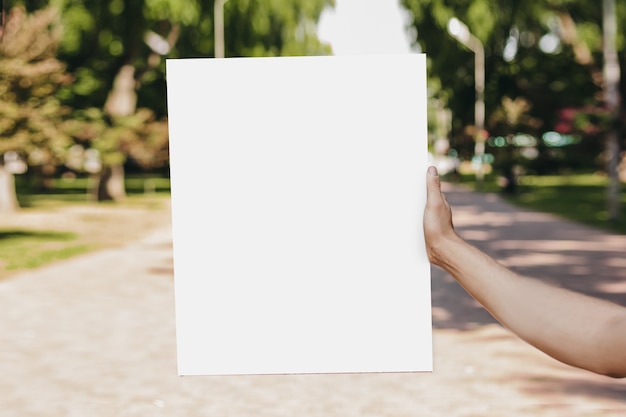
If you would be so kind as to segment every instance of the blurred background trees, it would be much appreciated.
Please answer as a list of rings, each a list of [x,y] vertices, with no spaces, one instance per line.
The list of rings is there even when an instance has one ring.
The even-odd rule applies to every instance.
[[[610,131],[619,131],[619,139],[623,144],[624,122],[623,100],[617,112],[608,111],[606,89],[608,81],[604,72],[606,39],[612,39],[602,31],[611,25],[603,22],[603,3],[592,0],[545,0],[530,2],[510,0],[400,0],[411,16],[410,26],[416,45],[429,55],[429,66],[431,94],[442,106],[452,109],[451,146],[466,160],[472,158],[474,137],[474,69],[473,54],[447,32],[447,24],[453,16],[464,22],[484,46],[486,79],[485,94],[486,109],[487,153],[495,169],[511,182],[513,178],[512,170],[541,174],[599,170],[617,177],[617,167],[607,167],[607,160],[619,157],[619,149],[610,146],[607,136]],[[626,30],[620,23],[626,21],[626,3],[616,1],[616,7],[607,10],[608,20],[618,22],[614,40],[618,51],[624,51]],[[623,77],[617,88],[622,98],[626,92],[626,84]],[[623,75],[626,59],[623,52],[617,56]]]
[[[124,198],[123,174],[129,171],[160,170],[166,174],[168,166],[165,73],[164,58],[207,57],[215,56],[215,1],[150,0],[97,2],[92,0],[5,0],[9,15],[0,54],[0,209],[15,209],[16,201],[12,187],[13,175],[24,173],[40,187],[46,188],[49,178],[60,175],[95,176],[93,196],[100,200]],[[476,99],[473,53],[447,32],[448,23],[453,16],[466,24],[485,49],[486,156],[483,161],[508,180],[506,189],[514,192],[515,176],[521,172],[543,174],[608,170],[605,163],[611,155],[619,157],[620,149],[607,147],[607,131],[618,132],[616,142],[623,144],[624,103],[614,112],[607,104],[602,4],[592,0],[520,2],[513,0],[399,0],[410,16],[407,28],[418,48],[428,54],[430,107],[433,133],[440,140],[436,150],[471,162],[478,132],[474,124],[474,103]],[[316,55],[333,53],[317,36],[317,23],[325,7],[333,7],[335,0],[222,0],[225,57],[248,56]],[[626,33],[620,22],[626,21],[626,4],[618,2],[613,13],[618,23],[616,37],[617,52],[625,49]],[[616,58],[623,74],[626,56],[621,51]],[[620,96],[626,94],[626,83],[622,77],[617,89]],[[622,173],[626,177],[626,163],[622,162]]]
[[[46,176],[69,172],[75,175],[95,174],[99,178],[93,194],[100,200],[124,198],[123,176],[125,169],[168,169],[164,58],[214,56],[214,3],[195,0],[145,0],[129,2],[122,0],[103,2],[88,0],[4,1],[9,12],[0,52],[0,154],[4,155],[0,167],[0,210],[16,209],[12,174],[23,173],[28,166],[32,175],[36,169]],[[330,48],[319,41],[316,34],[316,26],[323,9],[334,4],[334,0],[238,0],[224,3],[226,56],[265,56],[330,54]]]
[[[61,87],[69,82],[64,64],[56,58],[56,50],[61,37],[61,28],[57,13],[52,9],[45,9],[29,15],[21,8],[12,8],[7,18],[3,41],[0,45],[0,211],[11,211],[18,208],[13,175],[26,172],[28,165],[40,172],[43,177],[51,173],[56,165],[62,163],[64,152],[72,140],[64,129],[64,125],[71,113],[71,108],[63,105],[56,95]]]

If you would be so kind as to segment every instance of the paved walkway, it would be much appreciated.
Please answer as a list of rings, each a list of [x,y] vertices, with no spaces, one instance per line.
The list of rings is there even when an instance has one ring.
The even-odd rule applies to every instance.
[[[433,269],[433,301],[435,373],[429,374],[371,374],[219,377],[178,377],[176,369],[171,232],[169,226],[127,247],[95,253],[30,272],[0,282],[0,416],[15,417],[122,417],[167,416],[272,417],[433,416],[439,417],[596,416],[609,417],[626,415],[626,381],[601,377],[560,364],[517,339],[492,320],[450,277],[438,269]],[[448,189],[448,197],[454,207],[455,222],[460,233],[516,270],[565,286],[626,304],[626,237],[606,234],[540,214],[519,211],[501,202],[496,196],[479,195],[459,189]]]

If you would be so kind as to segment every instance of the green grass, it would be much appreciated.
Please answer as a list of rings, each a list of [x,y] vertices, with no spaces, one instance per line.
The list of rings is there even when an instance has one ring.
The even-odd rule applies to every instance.
[[[622,184],[620,196],[620,216],[618,221],[610,221],[608,209],[608,177],[596,174],[571,174],[567,175],[535,176],[523,176],[519,182],[518,193],[511,195],[502,194],[510,203],[533,210],[550,213],[578,222],[619,234],[626,234],[626,184]],[[489,176],[484,182],[483,191],[491,192],[499,190],[495,177]],[[460,181],[471,186],[475,186],[472,176],[464,176]]]
[[[77,239],[76,234],[59,231],[42,231],[20,230],[2,230],[0,233],[0,261],[4,266],[4,270],[12,270],[28,268],[34,268],[55,261],[68,258],[75,255],[83,253],[89,250],[89,246],[81,244],[73,244],[72,241]]]
[[[21,207],[40,207],[44,206],[49,207],[67,204],[83,204],[92,202],[92,198],[88,191],[94,188],[94,180],[88,177],[68,178],[57,178],[52,180],[52,186],[47,190],[36,190],[27,179],[19,175],[16,179],[16,186],[18,195],[18,199]],[[132,197],[147,195],[161,196],[170,194],[170,182],[169,178],[151,176],[147,175],[127,175],[125,179],[126,192],[130,202],[137,201]]]
[[[16,176],[16,187],[22,212],[51,213],[70,207],[82,205],[95,205],[106,206],[112,209],[122,208],[136,208],[146,210],[158,210],[163,208],[163,202],[170,194],[170,183],[168,178],[149,176],[126,176],[127,199],[121,203],[107,202],[95,203],[87,193],[93,180],[86,178],[59,178],[53,180],[49,189],[43,191],[35,189],[27,177]],[[5,226],[0,228],[0,279],[6,276],[7,272],[35,268],[52,262],[88,252],[98,247],[92,240],[85,241],[82,231],[56,230],[54,223],[49,225],[50,229],[35,229],[28,226],[11,226],[11,223],[4,222]],[[90,223],[95,222],[102,223],[103,227],[110,227],[111,219],[105,214],[82,215],[82,220]]]

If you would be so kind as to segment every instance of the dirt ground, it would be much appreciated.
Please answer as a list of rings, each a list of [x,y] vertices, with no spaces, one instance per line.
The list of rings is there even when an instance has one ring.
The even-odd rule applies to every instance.
[[[192,417],[220,416],[229,417],[441,417],[564,417],[620,417],[626,415],[626,380],[614,380],[564,365],[518,339],[493,320],[449,275],[435,267],[432,272],[433,342],[434,373],[278,375],[183,377],[177,376],[172,227],[157,227],[140,239],[121,246],[122,240],[142,234],[150,224],[159,225],[169,214],[167,210],[149,212],[98,207],[82,210],[59,211],[56,217],[30,215],[26,224],[68,229],[71,223],[84,232],[87,228],[114,247],[20,273],[0,282],[0,417],[30,416],[45,417],[143,417],[147,416]],[[610,235],[538,213],[519,211],[494,197],[450,189],[447,197],[454,207],[456,228],[467,239],[521,273],[626,304],[626,292],[623,288],[625,236]]]
[[[169,221],[138,240],[121,246],[123,240],[167,219],[168,210],[158,213],[120,211],[116,228],[107,231],[105,222],[92,233],[103,233],[114,247],[17,274],[0,282],[0,417],[137,417],[156,416],[179,417],[505,417],[618,417],[626,415],[626,379],[616,380],[563,365],[525,343],[498,324],[447,274],[435,267],[432,271],[434,373],[392,374],[270,375],[220,377],[177,377],[172,236]],[[518,272],[626,305],[624,250],[626,246],[626,236],[611,235],[539,213],[520,211],[495,197],[477,194],[461,189],[448,189],[448,199],[454,208],[455,224],[462,235]],[[31,222],[59,221],[70,214],[89,219],[107,214],[99,210],[59,213],[57,219],[33,216]]]

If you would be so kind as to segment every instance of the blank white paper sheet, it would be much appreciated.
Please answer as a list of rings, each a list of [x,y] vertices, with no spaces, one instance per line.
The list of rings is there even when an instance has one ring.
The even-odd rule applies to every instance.
[[[180,375],[285,374],[302,373],[413,372],[432,370],[432,341],[430,269],[423,238],[422,216],[426,198],[427,143],[426,62],[424,54],[405,55],[204,59],[169,59],[167,65],[178,370]]]

